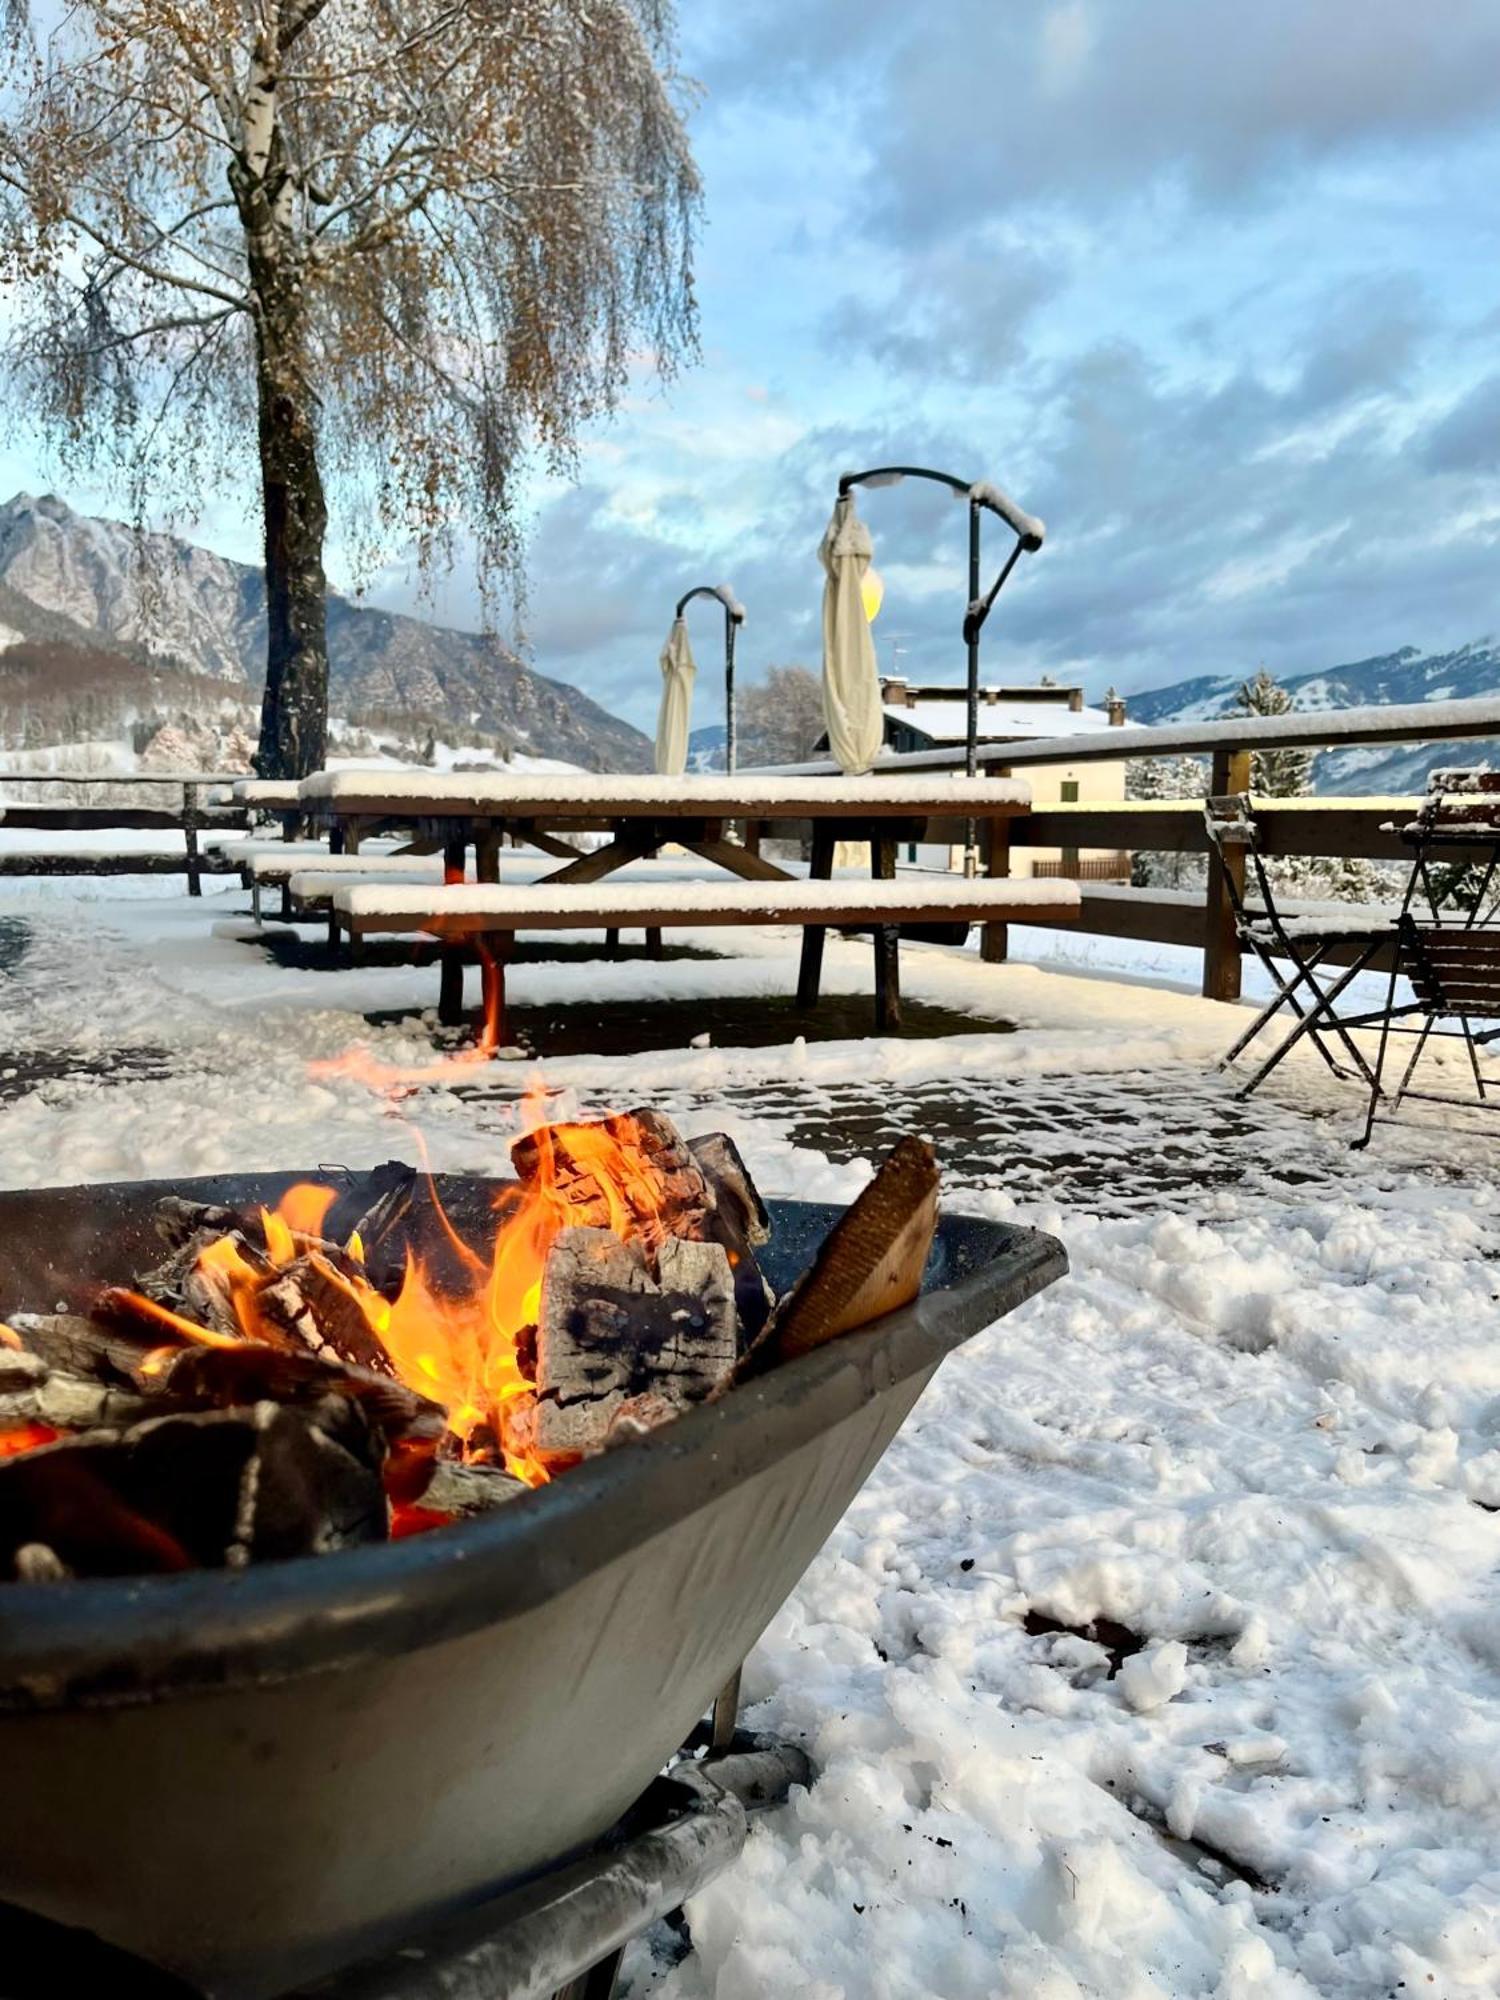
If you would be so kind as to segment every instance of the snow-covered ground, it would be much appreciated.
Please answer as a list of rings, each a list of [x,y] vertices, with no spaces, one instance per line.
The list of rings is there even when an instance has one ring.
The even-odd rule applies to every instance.
[[[243,891],[216,880],[196,905],[158,881],[87,903],[59,883],[0,892],[0,1182],[14,1184],[385,1159],[425,1143],[436,1166],[494,1170],[537,1074],[564,1113],[650,1100],[696,1131],[727,1125],[768,1193],[843,1200],[868,1175],[874,1130],[929,1123],[951,1168],[951,1204],[1056,1230],[1072,1275],[952,1358],[748,1664],[749,1723],[803,1739],[820,1774],[812,1790],[758,1823],[740,1863],[690,1905],[691,1955],[664,1929],[629,1953],[632,2000],[1040,2000],[1493,1994],[1500,1989],[1500,1357],[1500,1152],[1478,1121],[1419,1109],[1362,1155],[1347,1151],[1361,1103],[1297,1058],[1247,1107],[1211,1071],[1237,1016],[1165,984],[1190,969],[1136,960],[1120,978],[1088,940],[1012,932],[1044,965],[913,947],[902,955],[906,993],[974,1015],[974,1032],[937,1038],[711,1047],[497,1065],[482,1089],[426,1089],[394,1106],[348,1078],[309,1082],[307,1063],[365,1040],[389,1063],[431,1062],[432,971],[279,969],[246,940]],[[733,934],[726,958],[519,963],[510,978],[516,1004],[693,999],[711,1036],[721,999],[791,990],[796,940],[772,930]],[[826,989],[865,992],[869,947],[829,940]],[[375,1010],[408,1010],[404,1025],[370,1027]]]

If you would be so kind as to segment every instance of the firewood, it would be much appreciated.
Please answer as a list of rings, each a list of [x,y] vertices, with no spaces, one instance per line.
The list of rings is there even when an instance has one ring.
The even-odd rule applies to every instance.
[[[195,1567],[238,1567],[252,1560],[285,1558],[385,1538],[388,1514],[373,1441],[355,1406],[338,1397],[311,1411],[272,1404],[154,1418],[121,1431],[100,1430],[0,1462],[0,1568],[16,1576],[20,1551],[42,1544],[64,1568],[80,1576],[124,1575]]]
[[[390,1448],[414,1440],[434,1447],[447,1431],[444,1409],[387,1374],[368,1371],[334,1356],[246,1343],[230,1348],[186,1348],[142,1376],[141,1387],[152,1402],[184,1409],[243,1406],[269,1400],[291,1405],[317,1404],[331,1394],[343,1395],[357,1403]]]
[[[180,1250],[196,1238],[206,1242],[215,1236],[244,1230],[247,1219],[235,1208],[195,1201],[178,1195],[168,1195],[160,1198],[156,1204],[153,1221],[158,1237],[173,1250]]]
[[[11,1324],[22,1340],[26,1353],[37,1357],[56,1371],[123,1387],[131,1385],[142,1359],[162,1341],[159,1329],[154,1339],[137,1338],[76,1314],[13,1314]],[[0,1352],[0,1386],[5,1384],[6,1353]]]
[[[43,1355],[29,1349],[16,1350],[0,1347],[0,1429],[11,1430],[39,1423],[57,1430],[74,1431],[131,1421],[143,1412],[144,1404],[132,1387],[55,1366]],[[17,1325],[33,1328],[39,1316],[17,1316]],[[62,1351],[69,1351],[76,1343],[65,1340]]]
[[[439,1459],[434,1461],[431,1479],[417,1498],[417,1505],[461,1519],[493,1511],[530,1490],[526,1484],[497,1466],[479,1462],[457,1462]]]
[[[611,1228],[623,1209],[633,1230],[651,1251],[669,1236],[700,1238],[714,1202],[704,1175],[672,1121],[651,1110],[642,1109],[587,1123],[547,1125],[512,1142],[511,1157],[520,1181],[531,1188],[549,1181],[555,1197],[567,1206],[570,1224],[580,1227]],[[609,1191],[602,1185],[589,1155],[601,1140],[623,1151],[629,1171],[621,1178],[610,1176]]]
[[[733,1374],[738,1349],[733,1277],[725,1250],[718,1244],[667,1238],[658,1248],[654,1275],[643,1241],[622,1241],[606,1229],[565,1229],[551,1248],[543,1280],[534,1397],[512,1398],[502,1410],[506,1445],[514,1455],[536,1457],[551,1471],[620,1441],[612,1431],[617,1419],[638,1428],[667,1417],[723,1388]]]
[[[687,1146],[708,1181],[720,1213],[728,1207],[741,1235],[753,1247],[769,1241],[771,1233],[770,1217],[735,1142],[727,1133],[715,1132],[690,1139]]]
[[[751,1364],[791,1359],[905,1305],[917,1296],[936,1227],[939,1173],[931,1145],[910,1135],[900,1140],[869,1185],[830,1230],[808,1270],[778,1307],[750,1359]]]
[[[734,1274],[736,1307],[742,1349],[751,1346],[763,1330],[776,1298],[761,1272],[754,1250],[770,1239],[770,1218],[738,1149],[726,1133],[710,1133],[687,1142],[706,1180],[714,1203],[704,1225],[704,1235],[724,1247]]]
[[[272,1268],[263,1250],[239,1226],[227,1230],[213,1225],[195,1229],[178,1243],[161,1263],[138,1276],[130,1290],[174,1313],[223,1336],[240,1336],[241,1328],[231,1302],[229,1288],[216,1270],[202,1266],[203,1253],[220,1244],[229,1243],[243,1264],[259,1278],[268,1275]],[[130,1313],[128,1302],[117,1296],[110,1299],[112,1315],[118,1308]]]
[[[339,1281],[324,1257],[314,1254],[294,1259],[254,1294],[254,1313],[257,1331],[268,1344],[289,1346],[317,1356],[352,1363],[371,1372],[391,1374],[391,1362],[352,1291]]]

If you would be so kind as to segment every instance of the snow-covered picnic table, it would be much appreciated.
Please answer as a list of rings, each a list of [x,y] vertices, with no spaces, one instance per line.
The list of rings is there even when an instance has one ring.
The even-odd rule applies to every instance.
[[[926,774],[871,777],[695,776],[602,776],[580,773],[450,774],[343,770],[315,773],[297,787],[301,813],[327,831],[333,853],[356,852],[368,836],[403,827],[442,846],[446,883],[463,885],[471,848],[478,886],[499,884],[501,843],[507,835],[556,856],[563,865],[524,892],[527,928],[619,929],[622,920],[642,924],[654,943],[665,924],[797,922],[804,932],[799,1001],[816,1002],[825,930],[830,925],[875,926],[877,1015],[883,1029],[899,1022],[898,934],[901,923],[965,925],[971,916],[994,925],[1034,905],[1008,881],[972,885],[933,875],[894,890],[896,839],[919,840],[930,823],[974,819],[996,824],[1029,809],[1029,787],[1014,780]],[[596,884],[667,847],[679,847],[718,871],[688,903],[643,906],[615,884],[583,900],[561,893]],[[417,894],[417,904],[364,909],[341,893],[332,899],[335,916],[355,937],[380,928],[380,910],[401,919],[384,927],[464,936],[511,935],[521,924],[497,903],[490,923],[455,922],[446,890]],[[760,853],[762,829],[803,824],[813,826],[811,884]],[[847,883],[828,887],[838,842],[869,843],[873,881],[870,894]],[[441,1017],[454,1020],[461,1006],[462,970],[457,945],[444,951]],[[1047,922],[1076,919],[1077,890],[1054,884],[1043,899]],[[580,831],[607,832],[605,845],[586,852],[559,836]]]

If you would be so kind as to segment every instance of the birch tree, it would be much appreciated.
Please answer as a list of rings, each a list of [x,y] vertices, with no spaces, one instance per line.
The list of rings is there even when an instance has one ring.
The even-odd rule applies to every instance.
[[[567,470],[583,423],[614,408],[635,366],[668,374],[694,350],[690,260],[700,195],[672,64],[672,0],[74,0],[60,15],[0,0],[10,24],[10,81],[0,100],[0,280],[10,292],[14,402],[61,450],[65,464],[108,464],[128,480],[138,520],[168,496],[200,496],[257,470],[263,515],[268,653],[258,766],[266,776],[300,776],[323,762],[327,698],[324,550],[330,503],[365,562],[412,542],[428,568],[471,536],[485,586],[519,583],[518,470],[530,454]]]

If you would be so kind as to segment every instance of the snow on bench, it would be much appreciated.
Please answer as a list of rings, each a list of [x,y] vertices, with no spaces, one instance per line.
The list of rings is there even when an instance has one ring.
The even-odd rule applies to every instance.
[[[874,808],[900,814],[1023,811],[1030,805],[1030,788],[1017,780],[926,774],[918,776],[806,778],[719,776],[616,776],[532,774],[434,774],[378,771],[324,771],[301,781],[300,801],[346,813],[408,806],[413,813],[536,816],[552,813],[628,816],[797,817],[809,814],[856,815]]]
[[[835,880],[558,883],[519,885],[464,883],[432,889],[367,883],[334,888],[333,917],[356,939],[377,932],[427,931],[444,939],[440,1018],[454,1023],[462,1013],[461,940],[489,940],[481,954],[488,1015],[503,1007],[507,934],[524,931],[617,929],[628,924],[655,930],[707,926],[789,924],[805,929],[798,1004],[811,1007],[818,995],[824,930],[832,926],[873,930],[877,1032],[891,1032],[900,1026],[899,927],[957,921],[1064,923],[1077,918],[1081,900],[1075,883],[908,875],[891,880]]]
[[[1078,885],[1061,880],[963,879],[922,875],[887,880],[765,881],[503,885],[465,882],[434,890],[368,884],[337,887],[333,899],[336,912],[353,930],[434,930],[447,935],[521,930],[615,927],[627,923],[656,928],[757,923],[829,926],[870,922],[893,924],[953,919],[1067,922],[1081,909]]]
[[[416,882],[427,883],[438,889],[445,884],[442,856],[409,857],[387,856],[370,858],[364,865],[361,880],[365,886],[406,886]],[[305,863],[287,874],[285,878],[293,902],[303,906],[326,903],[349,886],[349,872],[340,870],[338,863],[358,857],[327,857],[311,866]]]
[[[265,847],[243,862],[244,871],[254,882],[278,884],[312,871],[327,877],[342,877],[379,875],[395,879],[406,877],[442,884],[443,878],[442,855],[411,855],[367,850],[358,854],[332,855],[323,847],[285,844]]]

